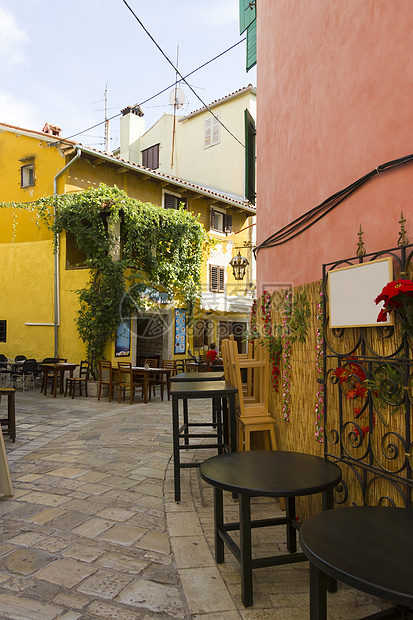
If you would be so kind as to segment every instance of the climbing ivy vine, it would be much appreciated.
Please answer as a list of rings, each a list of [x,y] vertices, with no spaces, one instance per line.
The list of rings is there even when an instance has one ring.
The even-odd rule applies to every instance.
[[[103,357],[106,345],[113,337],[124,316],[133,311],[146,309],[159,303],[159,296],[149,294],[154,290],[163,294],[163,299],[173,300],[175,305],[185,305],[191,319],[201,285],[201,268],[204,251],[210,242],[203,226],[193,214],[184,210],[169,210],[131,198],[121,189],[100,184],[98,188],[75,193],[44,197],[28,205],[13,203],[1,203],[0,207],[25,208],[36,212],[38,221],[44,223],[54,234],[56,249],[60,233],[65,231],[73,234],[78,248],[86,258],[84,264],[90,269],[90,278],[86,287],[77,291],[80,305],[77,316],[77,327],[80,338],[86,345],[87,355],[94,368]],[[121,260],[113,262],[110,252],[119,241],[114,234],[114,224],[120,220]]]

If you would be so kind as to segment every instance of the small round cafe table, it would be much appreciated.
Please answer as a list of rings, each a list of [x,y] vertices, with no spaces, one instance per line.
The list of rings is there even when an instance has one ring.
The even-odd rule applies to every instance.
[[[406,610],[413,607],[413,509],[378,506],[357,506],[336,509],[318,514],[305,521],[300,530],[300,541],[303,552],[310,561],[310,620],[327,620],[326,580],[328,576],[364,592],[384,599],[403,608],[393,607],[368,618],[392,619],[399,618],[413,618],[413,613]]]
[[[224,562],[224,542],[240,563],[241,575],[242,601],[246,607],[253,605],[252,569],[303,561],[307,559],[304,554],[297,552],[296,533],[301,524],[296,518],[295,497],[323,493],[323,508],[328,509],[333,507],[333,489],[341,480],[341,470],[337,465],[321,457],[294,452],[254,450],[245,452],[232,452],[215,456],[201,463],[200,472],[201,478],[214,487],[215,558],[217,563]],[[264,558],[252,558],[251,528],[285,525],[288,554],[277,555]],[[251,497],[286,497],[286,516],[260,520],[251,520]],[[239,523],[224,523],[223,493],[224,489],[239,496]],[[239,548],[228,532],[237,530],[241,533]]]

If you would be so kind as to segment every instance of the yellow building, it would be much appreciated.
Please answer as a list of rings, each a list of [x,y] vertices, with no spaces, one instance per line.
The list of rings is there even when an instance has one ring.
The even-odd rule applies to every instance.
[[[250,219],[256,212],[249,202],[234,199],[214,191],[70,141],[60,139],[58,127],[46,126],[42,132],[23,129],[0,123],[0,167],[2,182],[0,192],[0,202],[29,203],[47,195],[69,193],[97,187],[101,183],[123,189],[130,197],[168,208],[177,208],[178,202],[185,202],[187,209],[199,215],[207,231],[218,241],[210,256],[205,256],[203,278],[205,294],[210,297],[209,306],[201,311],[194,340],[191,333],[187,333],[187,347],[182,356],[188,357],[187,348],[205,345],[235,326],[240,332],[246,326],[251,294],[243,295],[253,288],[250,276],[238,287],[228,265],[229,261],[248,238]],[[43,225],[38,228],[35,212],[10,208],[1,208],[0,255],[2,267],[2,293],[0,307],[0,352],[11,358],[21,354],[38,359],[51,356],[65,357],[78,363],[84,356],[84,346],[77,336],[75,321],[78,304],[77,291],[88,282],[88,269],[73,267],[73,241],[65,234],[61,235],[58,252],[54,254],[52,233]],[[141,356],[156,354],[167,360],[174,355],[174,334],[173,311],[161,312],[162,331],[157,338],[148,336],[148,318],[135,317],[129,358],[135,363]],[[107,354],[111,360],[115,355],[115,343],[110,343]]]

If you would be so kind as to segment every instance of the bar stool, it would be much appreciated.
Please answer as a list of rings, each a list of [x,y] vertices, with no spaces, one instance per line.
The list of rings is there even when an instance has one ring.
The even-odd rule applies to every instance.
[[[7,418],[0,418],[0,422],[1,428],[5,427],[4,433],[9,435],[12,442],[15,442],[16,435],[15,412],[15,388],[0,388],[0,402],[2,395],[6,395],[8,399],[8,411]]]

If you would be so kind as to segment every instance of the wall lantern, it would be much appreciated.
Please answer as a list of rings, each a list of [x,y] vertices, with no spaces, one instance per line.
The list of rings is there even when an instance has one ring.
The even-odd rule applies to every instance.
[[[237,257],[233,257],[229,263],[233,270],[233,273],[235,280],[243,280],[244,276],[245,276],[246,268],[249,264],[248,258],[242,257],[239,251]]]

